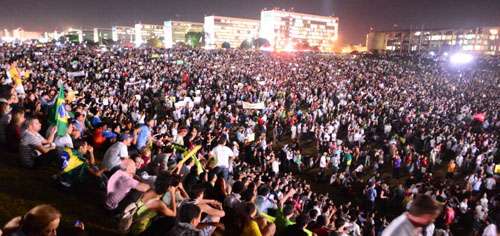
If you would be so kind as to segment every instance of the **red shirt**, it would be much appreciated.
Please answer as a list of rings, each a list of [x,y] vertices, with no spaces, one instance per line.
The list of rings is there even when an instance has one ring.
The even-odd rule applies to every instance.
[[[98,128],[97,128],[94,133],[93,138],[94,145],[98,148],[106,141],[106,139],[103,134],[104,128],[102,127]]]

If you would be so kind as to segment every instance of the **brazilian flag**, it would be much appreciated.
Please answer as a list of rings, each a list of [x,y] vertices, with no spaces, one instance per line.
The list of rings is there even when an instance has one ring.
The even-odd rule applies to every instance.
[[[88,175],[88,171],[87,171],[89,167],[86,161],[77,151],[70,148],[65,148],[63,152],[62,151],[60,157],[62,162],[61,167],[62,171],[61,176],[61,180],[66,183],[70,186],[74,183],[80,183],[84,182]]]
[[[62,86],[59,89],[58,97],[57,97],[54,105],[51,111],[49,123],[57,128],[57,136],[63,136],[66,134],[68,125],[68,120],[69,116],[66,110],[65,109],[65,99],[64,90]]]

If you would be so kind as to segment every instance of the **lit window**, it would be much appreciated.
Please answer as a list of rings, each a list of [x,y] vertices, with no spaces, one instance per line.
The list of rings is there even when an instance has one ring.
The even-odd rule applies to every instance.
[[[432,35],[431,38],[431,40],[436,41],[437,40],[441,40],[442,36],[441,38],[441,35]]]

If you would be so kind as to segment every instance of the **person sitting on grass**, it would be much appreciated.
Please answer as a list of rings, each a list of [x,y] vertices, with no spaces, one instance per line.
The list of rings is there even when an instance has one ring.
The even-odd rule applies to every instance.
[[[139,181],[134,178],[136,171],[136,165],[132,159],[126,159],[122,161],[119,169],[111,176],[107,183],[107,191],[106,196],[105,205],[107,209],[112,210],[116,213],[122,213],[126,206],[135,201],[140,197],[140,193],[148,191],[150,187],[148,184],[143,183]],[[130,191],[135,190],[137,191]]]
[[[133,218],[134,219],[130,229],[130,235],[139,235],[147,229],[150,225],[152,220],[158,215],[169,217],[175,217],[177,207],[175,198],[176,192],[181,180],[179,176],[169,174],[163,171],[156,179],[154,186],[154,190],[151,189],[145,193],[139,200],[139,207]],[[172,203],[170,206],[163,202],[161,198],[168,191],[172,197]]]
[[[201,216],[202,211],[199,206],[189,203],[181,206],[177,215],[178,221],[170,231],[164,235],[171,236],[185,236],[190,235],[195,236],[201,236],[203,235],[201,230],[196,227],[200,224]]]
[[[24,167],[33,168],[33,167],[43,165],[44,163],[48,163],[57,156],[55,149],[54,138],[58,128],[54,127],[50,128],[48,137],[46,140],[39,132],[41,129],[42,125],[37,118],[31,118],[26,121],[27,127],[25,131],[21,134],[20,151],[21,163]]]
[[[85,141],[81,140],[76,140],[74,143],[74,148],[72,149],[68,147],[63,150],[60,155],[61,159],[61,167],[62,171],[58,177],[60,184],[66,187],[71,187],[75,183],[83,183],[90,177],[89,175],[99,178],[105,170],[100,170],[96,165],[93,151],[93,147]]]

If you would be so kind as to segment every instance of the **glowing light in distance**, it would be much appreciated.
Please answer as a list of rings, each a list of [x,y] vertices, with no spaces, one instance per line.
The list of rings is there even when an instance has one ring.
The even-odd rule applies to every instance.
[[[295,49],[292,43],[290,42],[285,46],[284,51],[287,52],[294,52],[295,50]]]
[[[460,52],[459,52],[450,56],[450,61],[452,64],[459,65],[468,64],[472,62],[473,60],[474,59],[472,55]]]
[[[272,52],[273,50],[274,49],[270,46],[264,46],[260,47],[260,49],[261,51]]]

